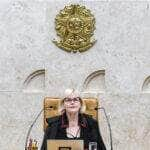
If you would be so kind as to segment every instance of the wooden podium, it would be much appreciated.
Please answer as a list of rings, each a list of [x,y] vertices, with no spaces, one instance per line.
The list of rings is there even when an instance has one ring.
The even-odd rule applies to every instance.
[[[84,145],[83,140],[60,140],[54,139],[52,140],[47,140],[47,150],[84,150]]]

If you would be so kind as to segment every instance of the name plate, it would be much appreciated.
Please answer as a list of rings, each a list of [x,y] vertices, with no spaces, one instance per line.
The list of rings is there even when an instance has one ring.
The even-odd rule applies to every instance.
[[[51,140],[47,140],[47,150],[84,150],[84,144],[83,140],[61,140],[53,139]]]

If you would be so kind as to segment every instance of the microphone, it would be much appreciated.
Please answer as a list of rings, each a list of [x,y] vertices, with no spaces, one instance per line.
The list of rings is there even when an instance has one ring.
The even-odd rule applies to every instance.
[[[96,107],[95,110],[99,110],[99,109],[103,110],[103,111],[105,115],[106,120],[108,125],[110,136],[110,144],[111,150],[113,150],[113,146],[112,133],[111,126],[106,112],[104,107]]]
[[[32,129],[37,120],[43,111],[47,109],[52,109],[53,107],[54,106],[50,106],[42,109],[41,110],[35,118],[29,128],[26,136],[25,146],[25,150],[28,150],[28,145],[27,147],[28,144],[29,136]]]

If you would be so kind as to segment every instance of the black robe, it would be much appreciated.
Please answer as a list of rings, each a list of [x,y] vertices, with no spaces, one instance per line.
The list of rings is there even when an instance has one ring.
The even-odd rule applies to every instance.
[[[97,150],[106,150],[106,148],[104,144],[101,136],[100,133],[97,121],[90,116],[86,114],[79,114],[79,119],[78,123],[81,129],[80,132],[80,138],[77,139],[82,139],[84,142],[84,149],[87,150],[88,150],[89,141],[90,142],[97,142]],[[45,131],[43,142],[41,148],[41,150],[47,150],[47,140],[50,139],[69,139],[66,134],[66,129],[68,126],[68,120],[65,112],[63,115],[58,116],[46,119],[48,126],[46,130]],[[75,137],[74,139],[76,139]]]

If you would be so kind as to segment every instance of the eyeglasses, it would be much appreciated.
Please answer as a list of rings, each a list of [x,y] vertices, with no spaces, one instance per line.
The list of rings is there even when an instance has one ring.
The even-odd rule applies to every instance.
[[[79,102],[81,99],[78,97],[74,98],[64,98],[64,102],[69,103],[71,103],[73,101],[75,103]]]

